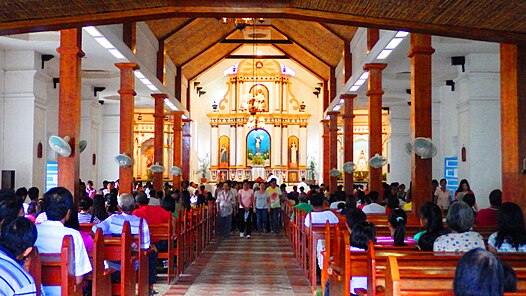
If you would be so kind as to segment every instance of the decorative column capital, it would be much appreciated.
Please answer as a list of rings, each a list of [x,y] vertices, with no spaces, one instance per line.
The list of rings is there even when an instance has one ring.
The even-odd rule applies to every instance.
[[[387,66],[387,64],[385,63],[369,63],[364,65],[363,70],[367,71],[378,70],[380,71],[386,68]]]
[[[423,34],[411,34],[410,43],[410,50],[407,55],[411,58],[416,55],[432,55],[435,51],[431,46],[431,35]]]
[[[123,70],[133,70],[133,71],[141,69],[140,68],[140,66],[138,64],[134,63],[115,63],[115,66],[120,69]]]
[[[155,93],[150,95],[155,99],[163,99],[163,100],[168,97],[168,95],[163,93]]]
[[[347,100],[352,100],[356,98],[358,96],[355,94],[341,94],[340,97],[340,99]]]

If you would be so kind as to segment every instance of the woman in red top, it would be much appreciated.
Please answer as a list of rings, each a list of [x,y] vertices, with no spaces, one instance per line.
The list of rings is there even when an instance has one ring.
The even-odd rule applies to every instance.
[[[463,197],[467,194],[474,194],[474,192],[472,191],[468,182],[466,179],[462,179],[460,182],[458,187],[455,193],[455,200],[459,201],[463,201]]]

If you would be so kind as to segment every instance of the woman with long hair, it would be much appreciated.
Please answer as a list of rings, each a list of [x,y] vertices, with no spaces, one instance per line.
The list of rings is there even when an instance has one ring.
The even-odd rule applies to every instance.
[[[462,179],[460,182],[458,187],[456,191],[455,192],[455,200],[459,201],[463,201],[463,197],[467,194],[474,194],[474,193],[471,189],[469,183],[466,179]]]
[[[441,208],[437,205],[431,202],[425,202],[420,209],[419,214],[421,226],[425,229],[414,236],[415,241],[417,241],[420,250],[425,251],[432,251],[434,242],[437,237],[443,234],[443,225],[441,212]]]
[[[93,204],[91,212],[93,216],[97,218],[101,221],[105,220],[108,216],[108,212],[106,210],[105,204],[105,200],[102,194],[96,194],[93,199]]]
[[[497,214],[498,227],[498,231],[489,236],[488,243],[488,249],[494,253],[501,252],[526,252],[526,231],[523,211],[517,204],[510,202],[504,202],[501,206]]]
[[[388,218],[388,224],[392,237],[394,241],[394,246],[404,246],[405,244],[406,225],[407,221],[407,216],[405,212],[401,209],[397,208],[392,210],[391,211]]]

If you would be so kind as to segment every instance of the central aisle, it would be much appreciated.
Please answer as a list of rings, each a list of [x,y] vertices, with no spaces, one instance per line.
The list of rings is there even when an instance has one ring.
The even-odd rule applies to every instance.
[[[238,236],[222,241],[215,245],[210,246],[200,257],[168,291],[165,295],[204,295],[208,296],[219,295],[295,295],[308,296],[312,295],[308,283],[301,270],[297,261],[294,257],[289,243],[284,235],[264,234],[254,234],[251,239],[242,238]]]

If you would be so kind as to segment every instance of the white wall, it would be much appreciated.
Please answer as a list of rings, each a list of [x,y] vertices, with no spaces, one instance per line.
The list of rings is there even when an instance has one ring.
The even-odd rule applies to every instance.
[[[410,116],[410,107],[406,104],[390,106],[389,123],[391,125],[389,138],[390,142],[388,159],[390,164],[390,173],[387,174],[387,183],[398,182],[405,185],[408,189],[411,178],[411,156],[404,151],[404,144],[411,141]]]
[[[101,184],[103,180],[115,180],[119,178],[119,169],[117,165],[114,161],[114,157],[120,153],[120,147],[120,103],[107,103],[102,106],[101,136],[101,140],[99,144],[99,151],[102,152],[97,155],[98,176],[99,184]]]
[[[99,123],[101,105],[98,103],[97,98],[93,96],[93,87],[89,84],[83,84],[82,87],[81,116],[80,140],[87,140],[87,147],[80,155],[80,179],[86,182],[91,179],[94,183],[98,181],[98,173],[97,164],[93,165],[92,160],[93,153],[99,158],[100,154],[98,148],[99,139],[100,121]]]

